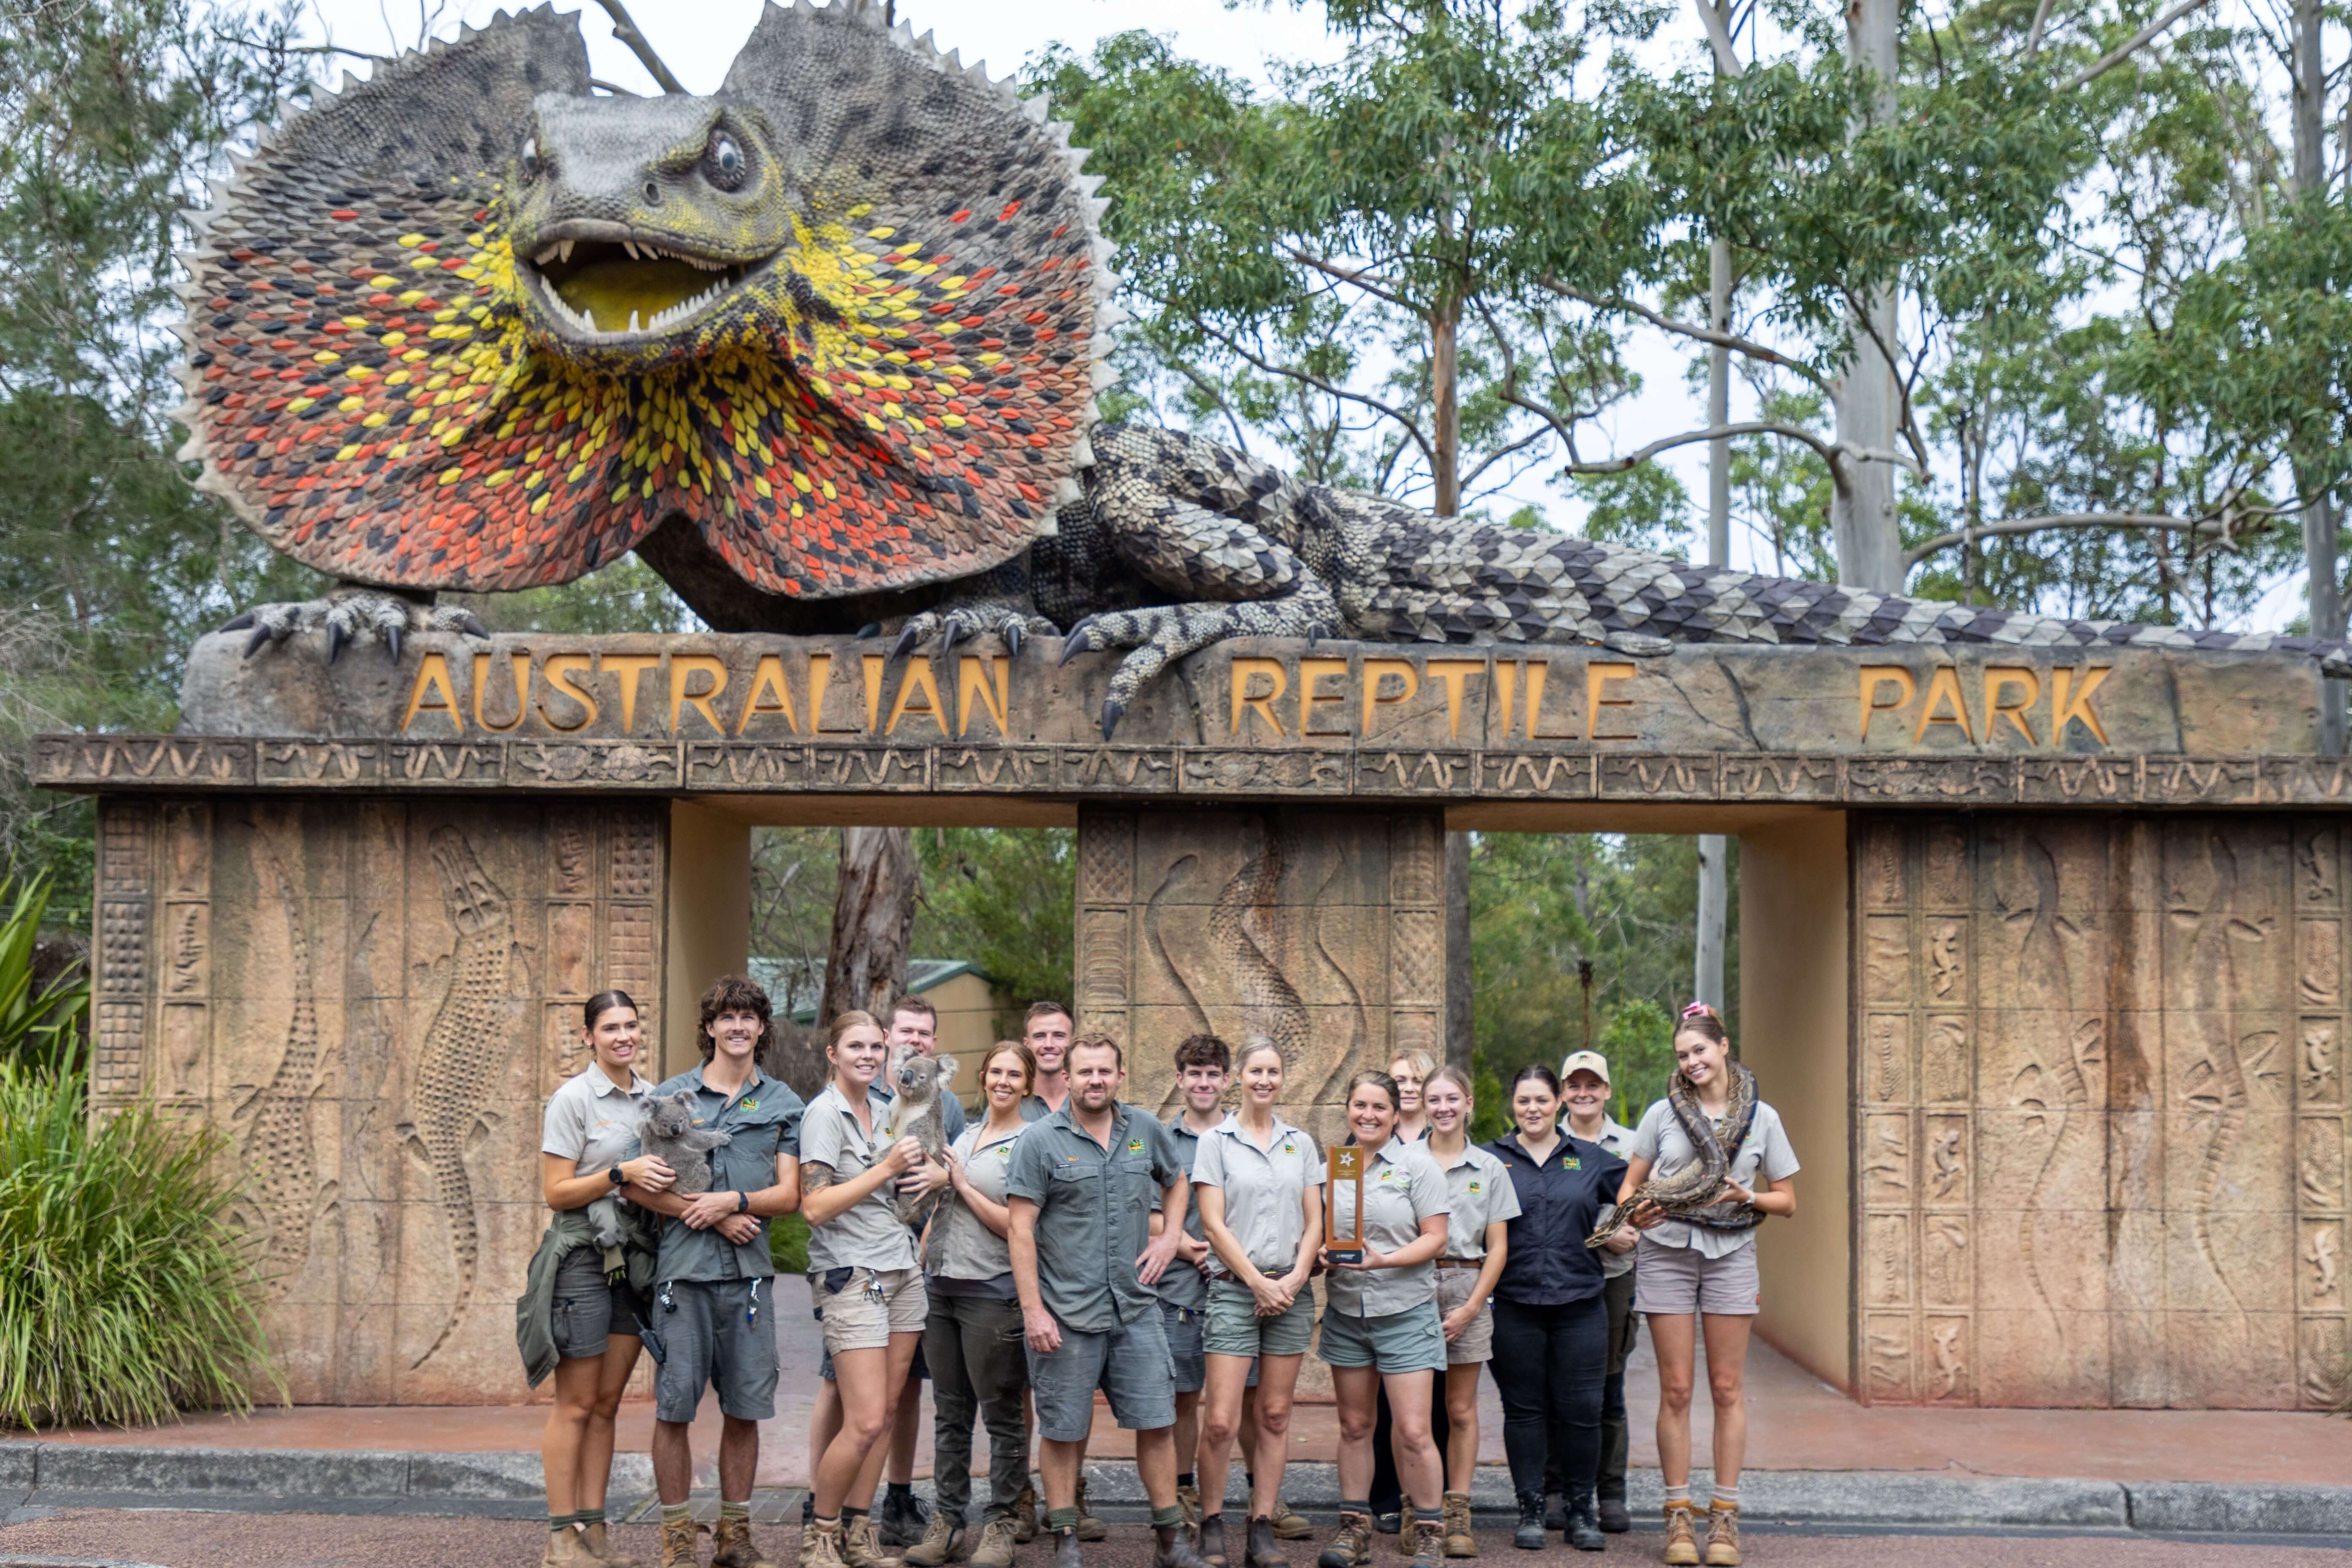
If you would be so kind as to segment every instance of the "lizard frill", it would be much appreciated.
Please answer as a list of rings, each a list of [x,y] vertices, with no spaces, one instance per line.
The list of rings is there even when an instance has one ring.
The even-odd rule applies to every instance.
[[[1007,560],[1045,533],[1086,464],[1113,288],[1094,189],[1062,124],[857,0],[822,8],[769,6],[713,99],[593,99],[576,18],[533,10],[383,66],[272,133],[202,216],[188,265],[184,420],[205,481],[278,551],[345,580],[395,587],[499,591],[569,581],[629,551],[667,517],[683,513],[740,580],[768,594],[825,599],[969,575]],[[610,118],[662,106],[670,121],[701,124],[743,192],[709,211],[699,198],[703,144],[641,146],[604,131]],[[639,314],[599,285],[636,266],[670,268],[698,292]],[[580,243],[607,258],[593,274],[572,256]]]

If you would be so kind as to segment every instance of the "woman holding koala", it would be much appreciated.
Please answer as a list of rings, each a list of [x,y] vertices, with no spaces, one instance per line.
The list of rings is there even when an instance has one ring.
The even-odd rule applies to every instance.
[[[882,1552],[868,1510],[887,1455],[887,1434],[923,1330],[929,1307],[912,1236],[893,1197],[921,1198],[948,1184],[947,1170],[929,1162],[913,1136],[884,1142],[890,1104],[873,1090],[887,1058],[885,1032],[871,1016],[853,1010],[833,1019],[826,1053],[832,1076],[805,1110],[801,1131],[802,1213],[810,1226],[809,1277],[842,1407],[841,1429],[814,1463],[813,1518],[803,1553],[803,1568],[881,1568],[896,1563]]]
[[[604,1506],[614,1449],[615,1412],[640,1352],[638,1286],[651,1281],[653,1233],[616,1194],[625,1181],[651,1191],[666,1190],[676,1180],[672,1167],[652,1155],[622,1160],[637,1140],[637,1119],[654,1087],[635,1070],[644,1049],[638,1010],[625,992],[607,991],[591,999],[584,1007],[583,1040],[591,1060],[551,1096],[542,1122],[543,1198],[554,1214],[528,1273],[529,1329],[519,1329],[532,1387],[552,1372],[556,1388],[541,1440],[551,1527],[544,1568],[594,1564],[635,1568],[635,1560],[611,1548]]]

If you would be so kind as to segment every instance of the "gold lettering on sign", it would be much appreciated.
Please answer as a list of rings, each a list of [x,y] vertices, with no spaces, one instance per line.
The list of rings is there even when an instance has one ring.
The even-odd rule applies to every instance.
[[[966,733],[971,721],[975,696],[992,720],[1000,736],[1009,737],[1009,658],[993,655],[985,659],[976,655],[964,655],[959,662],[957,710],[959,739]],[[992,668],[992,690],[988,678]]]
[[[1496,705],[1502,717],[1503,728],[1500,739],[1507,740],[1511,735],[1515,721],[1515,700],[1519,667],[1517,663],[1498,661],[1495,667]]]
[[[526,650],[509,653],[510,678],[516,700],[513,719],[502,724],[489,722],[484,716],[482,701],[491,680],[487,666],[488,656],[484,654],[472,661],[476,672],[473,694],[473,710],[477,727],[491,732],[505,732],[519,728],[528,715],[528,700],[531,655]]]
[[[2108,744],[2108,738],[2090,702],[2091,696],[2111,672],[2107,666],[2081,669],[2082,684],[2079,691],[2071,690],[2078,671],[2067,667],[2053,670],[2053,708],[2052,745],[2063,744],[2068,721],[2079,720],[2102,745]]]
[[[420,714],[444,713],[451,721],[455,733],[463,734],[464,712],[457,701],[444,653],[435,651],[423,654],[401,729],[404,735]],[[427,693],[437,694],[439,700],[426,701]]]
[[[887,657],[877,654],[862,655],[866,712],[866,732],[871,734],[877,729],[879,720],[879,706]]]
[[[934,679],[929,656],[916,655],[909,658],[903,671],[898,693],[884,730],[885,735],[894,735],[901,719],[909,715],[929,718],[943,738],[947,735],[943,708]],[[925,699],[922,706],[914,706],[910,700],[919,691]]]
[[[1286,733],[1272,709],[1272,703],[1286,692],[1289,677],[1280,661],[1269,658],[1235,658],[1231,665],[1232,703],[1228,731],[1236,741],[1241,737],[1243,711],[1251,710],[1269,727],[1276,737],[1284,737]],[[1250,684],[1262,675],[1267,682],[1267,689],[1262,693],[1252,693]]]
[[[1937,723],[1956,727],[1964,738],[1970,736],[1970,724],[1959,687],[1957,668],[1939,665],[1932,672],[1927,691],[1913,737],[1915,745],[1923,740],[1927,730]],[[1950,712],[1941,711],[1948,705]]]
[[[1373,732],[1375,709],[1379,707],[1404,704],[1418,693],[1421,675],[1413,664],[1402,658],[1365,658],[1363,665],[1363,695],[1360,738],[1370,738]],[[1384,683],[1393,677],[1399,685],[1393,695],[1386,693]],[[1534,716],[1530,710],[1530,728]]]
[[[2041,699],[2041,683],[2038,674],[2029,667],[1987,666],[1982,675],[1985,718],[1981,740],[1989,742],[2006,718],[2030,746],[2039,743],[2024,714]],[[2023,700],[2014,703],[2003,701],[2006,693],[2012,689],[2023,689]]]
[[[755,717],[765,714],[781,714],[788,730],[795,734],[801,731],[780,655],[769,654],[760,657],[751,681],[748,697],[734,731],[740,737]]]
[[[1485,672],[1486,665],[1483,660],[1466,659],[1433,659],[1426,661],[1426,673],[1444,684],[1446,693],[1449,738],[1459,739],[1462,712],[1467,680]]]
[[[1861,739],[1867,741],[1871,716],[1879,711],[1894,712],[1910,705],[1916,694],[1916,681],[1908,669],[1899,666],[1864,666],[1860,671],[1859,721]],[[1894,686],[1899,694],[1893,703],[1880,703],[1875,697],[1881,686]]]
[[[729,673],[723,661],[714,656],[680,654],[672,656],[669,672],[670,732],[677,736],[684,710],[692,706],[710,726],[713,733],[723,737],[727,733],[711,703],[724,690],[729,683]],[[709,675],[712,684],[698,692],[689,689],[689,683],[695,675]]]
[[[1316,709],[1319,703],[1345,704],[1345,692],[1326,692],[1319,689],[1319,682],[1327,679],[1345,676],[1349,663],[1345,658],[1303,658],[1300,661],[1300,702],[1297,722],[1300,734],[1345,734],[1344,708],[1338,730],[1318,727]]]
[[[588,673],[593,666],[591,657],[581,654],[560,654],[548,657],[541,670],[549,692],[562,695],[581,708],[583,716],[575,723],[569,725],[559,724],[547,707],[547,695],[542,695],[540,705],[541,717],[551,730],[567,733],[594,724],[601,711],[593,696],[572,680],[573,675]]]
[[[599,671],[614,675],[617,680],[622,710],[622,732],[625,735],[634,733],[634,716],[643,674],[659,665],[661,658],[657,654],[623,654],[606,653],[599,656]]]
[[[1597,729],[1603,708],[1632,708],[1635,703],[1629,698],[1612,698],[1606,695],[1607,687],[1614,682],[1633,679],[1636,673],[1636,667],[1630,663],[1595,661],[1587,665],[1586,676],[1587,700],[1587,739],[1591,740],[1633,740],[1640,738],[1634,733],[1601,733]],[[1532,739],[1534,731],[1534,697],[1531,691],[1529,710],[1529,732]]]

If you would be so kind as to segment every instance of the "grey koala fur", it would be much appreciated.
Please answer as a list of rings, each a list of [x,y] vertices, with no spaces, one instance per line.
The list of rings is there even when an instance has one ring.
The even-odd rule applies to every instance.
[[[643,1153],[663,1160],[677,1175],[672,1191],[680,1195],[693,1195],[711,1190],[712,1173],[707,1152],[731,1142],[730,1134],[697,1129],[693,1126],[694,1102],[691,1093],[683,1090],[674,1095],[651,1099],[640,1114],[638,1129]]]
[[[956,1061],[911,1052],[891,1070],[895,1095],[886,1144],[903,1137],[915,1137],[929,1161],[943,1167],[949,1145],[940,1099],[956,1072]],[[917,1201],[901,1195],[893,1199],[896,1212],[903,1222],[914,1227],[925,1224],[942,1194],[935,1193]]]

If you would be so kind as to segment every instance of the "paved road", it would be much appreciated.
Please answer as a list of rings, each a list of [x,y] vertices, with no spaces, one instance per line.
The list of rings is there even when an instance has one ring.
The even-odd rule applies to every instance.
[[[537,1523],[492,1519],[205,1513],[159,1510],[64,1510],[46,1518],[0,1525],[0,1563],[15,1568],[59,1563],[154,1564],[159,1568],[536,1568],[545,1532]],[[2132,1535],[1845,1534],[1752,1531],[1747,1561],[1759,1568],[1885,1568],[1891,1562],[2003,1568],[2345,1568],[2352,1554],[2346,1547],[2208,1539],[2164,1540]],[[1604,1554],[1572,1553],[1555,1542],[1539,1555],[1515,1552],[1505,1531],[1483,1531],[1484,1560],[1495,1567],[1656,1562],[1660,1537],[1654,1531],[1612,1538]],[[1148,1533],[1141,1526],[1113,1525],[1111,1541],[1087,1548],[1089,1568],[1149,1568]],[[756,1530],[758,1547],[788,1568],[797,1546],[796,1527]],[[656,1530],[634,1525],[615,1533],[621,1544],[651,1563],[656,1554]],[[1375,1568],[1401,1564],[1394,1539],[1384,1539],[1376,1549]],[[1049,1558],[1040,1544],[1022,1551],[1021,1568],[1044,1568]],[[1301,1542],[1291,1560],[1297,1568],[1311,1568],[1313,1543]]]

